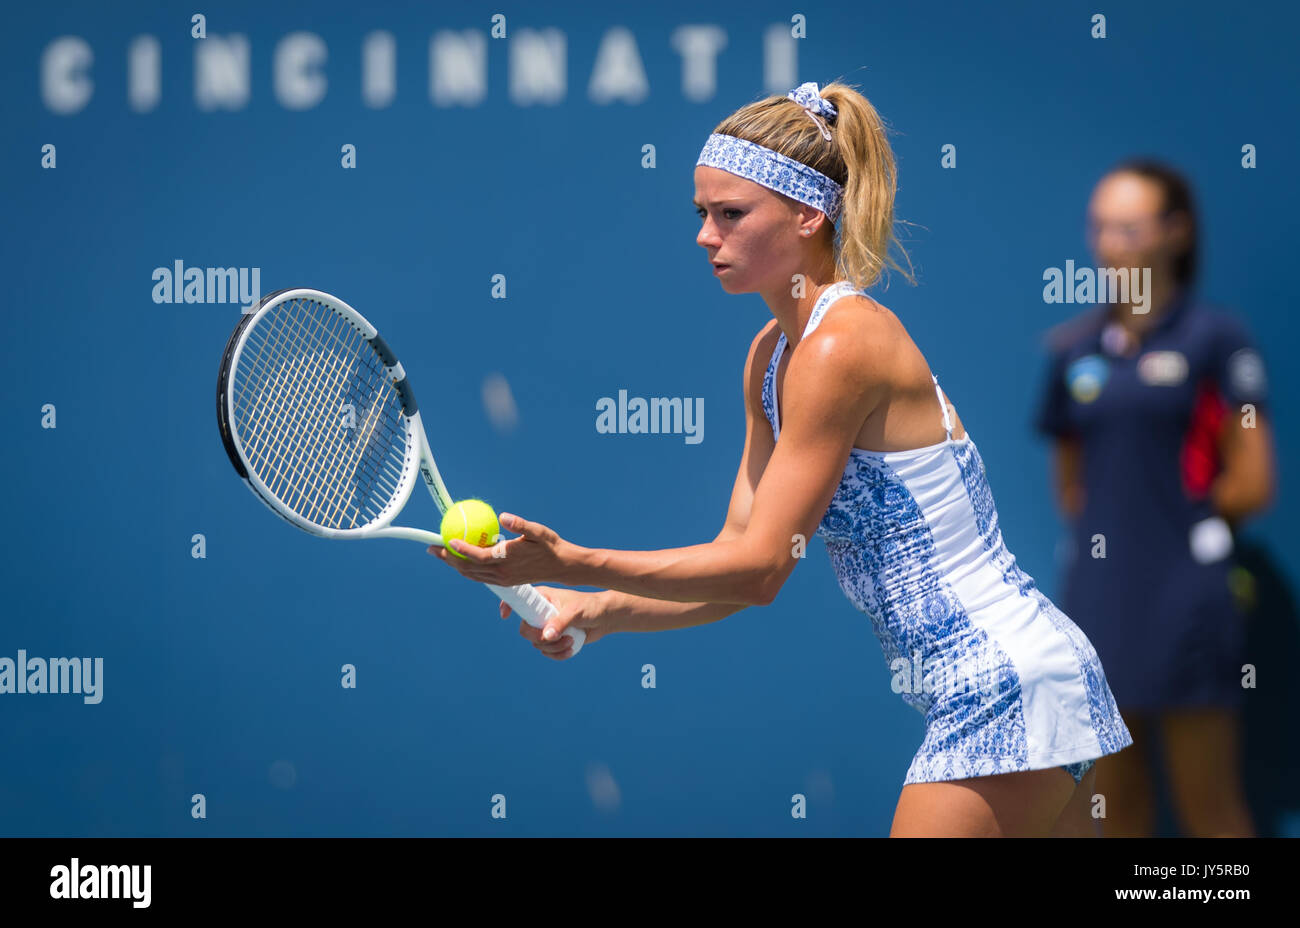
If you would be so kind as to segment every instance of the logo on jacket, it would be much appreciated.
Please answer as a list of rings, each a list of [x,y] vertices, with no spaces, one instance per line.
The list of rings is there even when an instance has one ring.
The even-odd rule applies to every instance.
[[[1109,363],[1101,355],[1093,354],[1079,358],[1068,366],[1065,377],[1070,393],[1078,403],[1090,403],[1098,397],[1109,375]]]
[[[1234,391],[1241,397],[1249,399],[1262,397],[1266,389],[1266,378],[1263,363],[1258,353],[1250,348],[1241,348],[1228,357],[1227,366],[1228,378]]]
[[[1137,368],[1138,377],[1146,384],[1156,386],[1175,386],[1184,382],[1188,375],[1188,363],[1185,355],[1177,351],[1166,350],[1148,352],[1139,358]]]

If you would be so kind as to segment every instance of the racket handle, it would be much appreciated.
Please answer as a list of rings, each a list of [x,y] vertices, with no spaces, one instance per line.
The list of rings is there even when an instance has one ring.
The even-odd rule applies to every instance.
[[[485,584],[521,618],[534,628],[544,628],[547,620],[557,612],[556,607],[531,585],[527,584],[511,587],[507,587]],[[562,634],[572,637],[573,649],[571,657],[578,654],[586,639],[585,633],[581,628],[571,627]]]

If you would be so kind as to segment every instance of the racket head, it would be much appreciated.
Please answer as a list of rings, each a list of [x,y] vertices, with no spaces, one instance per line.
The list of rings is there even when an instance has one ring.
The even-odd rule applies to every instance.
[[[292,288],[269,293],[235,326],[223,354],[217,385],[217,418],[223,444],[235,470],[264,505],[300,529],[327,538],[365,537],[386,528],[408,500],[419,472],[424,441],[414,397],[401,366],[371,323],[338,297],[311,288]]]

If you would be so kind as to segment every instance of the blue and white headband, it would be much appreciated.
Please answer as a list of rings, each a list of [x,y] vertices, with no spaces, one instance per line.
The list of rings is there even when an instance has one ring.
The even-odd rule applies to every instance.
[[[843,186],[811,167],[761,145],[729,135],[714,133],[709,136],[696,164],[721,169],[761,185],[824,212],[832,224],[838,219],[843,200]],[[825,125],[837,116],[834,105],[822,98],[816,82],[806,82],[788,93],[787,97],[798,103],[818,125],[825,139],[832,137]]]

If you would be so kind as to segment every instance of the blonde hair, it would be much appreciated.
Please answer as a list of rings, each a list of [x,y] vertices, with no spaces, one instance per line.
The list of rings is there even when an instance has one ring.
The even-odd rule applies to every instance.
[[[896,164],[883,121],[871,103],[851,85],[836,81],[820,89],[820,96],[834,105],[838,113],[830,124],[831,140],[825,140],[818,125],[793,99],[776,94],[745,105],[719,123],[713,131],[761,145],[818,170],[844,187],[843,206],[833,244],[838,276],[851,282],[859,290],[875,285],[887,266],[898,270],[909,282],[916,283],[913,275],[898,264],[889,253],[892,245],[908,258],[894,232],[894,201],[896,190]]]

